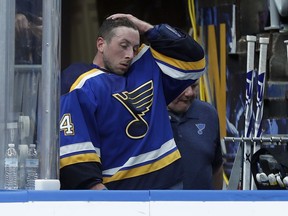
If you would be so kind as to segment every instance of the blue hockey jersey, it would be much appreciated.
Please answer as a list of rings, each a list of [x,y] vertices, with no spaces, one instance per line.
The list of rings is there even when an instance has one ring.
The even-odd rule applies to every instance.
[[[201,47],[191,38],[180,30],[176,30],[167,25],[157,25],[146,34],[151,46],[142,45],[129,70],[123,77],[100,68],[96,65],[73,64],[62,73],[62,81],[61,111],[60,130],[60,180],[62,189],[87,189],[102,180],[108,189],[165,189],[181,181],[181,169],[179,161],[180,155],[175,143],[168,116],[166,106],[189,85],[199,78],[204,73],[205,63],[204,53]]]

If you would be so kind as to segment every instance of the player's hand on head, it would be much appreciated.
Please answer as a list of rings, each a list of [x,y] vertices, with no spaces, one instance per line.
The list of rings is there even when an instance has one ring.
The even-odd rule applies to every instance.
[[[118,14],[114,14],[106,18],[109,19],[113,19],[124,18],[124,17],[128,19],[136,25],[138,29],[140,34],[142,34],[149,30],[149,29],[153,28],[153,25],[150,24],[146,22],[141,20],[130,14],[116,13]]]

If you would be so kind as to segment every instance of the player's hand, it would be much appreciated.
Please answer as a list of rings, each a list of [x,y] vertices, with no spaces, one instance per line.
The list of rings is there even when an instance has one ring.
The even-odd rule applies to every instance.
[[[100,183],[99,183],[95,185],[91,188],[89,189],[94,190],[107,190],[107,189],[104,184]]]
[[[146,32],[150,29],[153,28],[153,25],[150,24],[137,18],[130,14],[126,14],[119,13],[115,14],[114,14],[106,18],[109,19],[114,19],[126,17],[127,18],[136,25],[138,29],[140,34],[142,34]]]

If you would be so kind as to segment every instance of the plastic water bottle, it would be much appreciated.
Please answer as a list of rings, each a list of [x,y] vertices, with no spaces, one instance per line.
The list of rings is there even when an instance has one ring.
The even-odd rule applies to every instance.
[[[21,189],[25,189],[26,187],[26,179],[25,181],[26,175],[26,160],[28,156],[28,145],[26,144],[19,144],[18,147],[19,152],[18,157],[18,172],[19,177],[18,178],[18,188]]]
[[[18,156],[17,152],[15,148],[15,144],[10,143],[9,145],[8,143],[8,148],[6,152],[5,159],[5,183],[4,188],[8,190],[17,190],[18,188]]]
[[[38,155],[35,144],[30,144],[29,146],[28,153],[28,157],[27,157],[25,165],[26,165],[26,189],[29,190],[35,190],[35,179],[39,178],[38,177],[39,161]]]

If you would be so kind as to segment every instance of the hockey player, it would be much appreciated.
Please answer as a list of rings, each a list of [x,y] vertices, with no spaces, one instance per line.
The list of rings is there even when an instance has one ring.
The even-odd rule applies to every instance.
[[[166,106],[188,86],[195,82],[204,72],[205,64],[204,52],[201,46],[185,33],[166,24],[162,24],[154,26],[128,14],[114,14],[106,19],[100,28],[96,44],[97,52],[92,64],[73,64],[62,72],[61,83],[60,155],[60,175],[61,189],[106,189],[117,190],[140,189],[170,189],[182,182],[182,169],[180,165],[180,155],[175,143],[168,116]],[[144,45],[140,46],[140,34],[145,36],[150,46]]]

